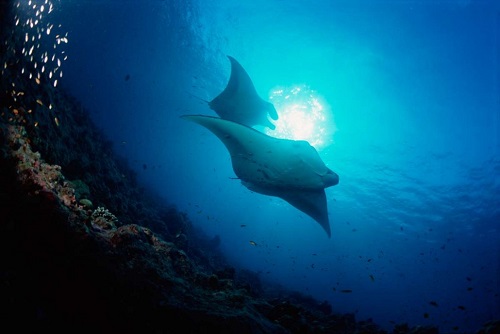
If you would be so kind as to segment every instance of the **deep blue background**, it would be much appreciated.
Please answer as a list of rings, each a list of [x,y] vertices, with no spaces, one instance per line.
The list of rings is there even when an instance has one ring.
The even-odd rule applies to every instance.
[[[54,1],[54,11],[47,18],[68,32],[69,43],[64,46],[68,59],[63,65],[64,75],[59,84],[80,99],[114,144],[116,152],[128,158],[143,184],[158,191],[166,201],[187,212],[193,223],[211,235],[220,235],[224,252],[234,265],[258,271],[262,277],[329,301],[338,312],[357,312],[357,319],[372,318],[383,327],[392,328],[390,321],[438,325],[443,332],[476,330],[484,321],[500,317],[499,276],[500,169],[499,62],[499,7],[492,1],[319,1],[237,0],[199,1],[172,0],[168,1]],[[206,104],[191,95],[208,100],[216,96],[226,85],[230,70],[227,53],[238,59],[251,76],[258,92],[267,99],[276,87],[308,87],[323,101],[328,121],[314,125],[327,130],[326,144],[317,148],[326,164],[340,175],[340,184],[326,190],[332,235],[330,240],[318,224],[280,199],[252,193],[235,179],[225,147],[206,129],[178,118],[185,113],[215,115]],[[350,288],[352,294],[338,292]]]

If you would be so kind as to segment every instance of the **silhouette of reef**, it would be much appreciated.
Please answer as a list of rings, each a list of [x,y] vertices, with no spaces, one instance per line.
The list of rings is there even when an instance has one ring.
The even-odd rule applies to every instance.
[[[81,104],[62,90],[53,87],[41,78],[40,83],[18,74],[28,60],[14,53],[21,38],[3,23],[0,56],[3,68],[0,87],[0,300],[4,327],[15,326],[17,332],[29,329],[76,332],[143,333],[387,333],[371,321],[356,321],[354,314],[334,314],[330,304],[261,282],[256,274],[228,266],[218,248],[220,240],[208,238],[194,228],[186,214],[158,199],[157,195],[140,187],[127,163],[115,155],[111,144],[92,122]],[[435,327],[409,327],[403,324],[394,326],[393,333],[439,333]],[[498,322],[486,324],[480,333],[494,333],[500,326]],[[0,22],[6,22],[4,14],[0,9]]]

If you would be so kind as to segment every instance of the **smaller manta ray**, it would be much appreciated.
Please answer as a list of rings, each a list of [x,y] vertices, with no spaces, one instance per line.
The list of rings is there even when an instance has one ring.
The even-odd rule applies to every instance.
[[[274,120],[278,120],[278,115],[276,110],[272,103],[265,101],[259,97],[255,88],[249,76],[242,66],[231,56],[227,56],[231,63],[231,73],[230,78],[226,87],[218,96],[208,103],[210,108],[216,112],[222,119],[228,120],[240,123],[251,127],[257,125],[268,127],[274,131],[275,125],[268,119],[268,115]]]
[[[330,238],[331,232],[328,217],[325,188],[338,184],[339,176],[326,166],[315,149],[306,141],[300,141],[274,138],[247,126],[220,118],[200,115],[186,115],[181,118],[195,122],[205,127],[215,134],[223,143],[230,153],[233,169],[242,184],[252,191],[262,194],[281,198],[308,215],[318,222]]]

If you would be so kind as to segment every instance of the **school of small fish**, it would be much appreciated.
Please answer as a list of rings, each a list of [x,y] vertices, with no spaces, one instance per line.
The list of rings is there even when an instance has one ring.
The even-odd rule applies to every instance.
[[[61,24],[55,25],[51,22],[50,18],[55,9],[53,1],[49,0],[30,0],[26,1],[18,1],[13,5],[15,12],[13,27],[12,38],[5,41],[7,52],[11,53],[12,57],[5,57],[13,61],[5,61],[2,67],[1,73],[3,76],[7,69],[17,72],[20,76],[24,76],[30,80],[34,80],[38,85],[48,83],[53,87],[57,87],[58,83],[63,76],[63,72],[61,68],[63,63],[68,57],[65,50],[61,46],[67,44],[69,41],[67,32],[61,32],[62,28]],[[53,105],[38,100],[36,102],[41,105],[50,105],[51,110]],[[19,64],[22,58],[29,60],[21,63],[27,65],[20,66]],[[12,94],[18,97],[21,92],[14,90]],[[54,118],[55,125],[59,125],[58,119]]]

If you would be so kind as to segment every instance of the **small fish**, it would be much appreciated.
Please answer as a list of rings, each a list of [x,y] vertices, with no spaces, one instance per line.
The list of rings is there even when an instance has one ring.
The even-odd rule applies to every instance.
[[[248,225],[242,224],[241,223],[240,227],[243,228],[247,226]]]
[[[438,307],[438,306],[437,302],[433,301],[430,301],[429,304],[433,306]]]
[[[343,289],[345,290],[340,290],[341,293],[352,293],[352,290],[350,289]]]
[[[369,276],[372,282],[376,281],[375,280],[374,276],[370,274]]]
[[[423,316],[423,317],[427,319],[428,317],[429,319],[429,314],[428,313],[424,313]]]
[[[460,304],[457,308],[463,311],[467,310],[466,309],[464,306],[461,305]]]
[[[467,282],[468,281],[471,281],[471,278],[470,277],[466,277]]]
[[[467,290],[467,291],[471,291],[474,289],[472,287],[468,287]]]
[[[124,79],[126,81],[128,81],[130,79],[130,75],[128,74],[127,74]]]
[[[257,243],[253,241],[249,241],[250,245],[255,246],[257,246]]]

